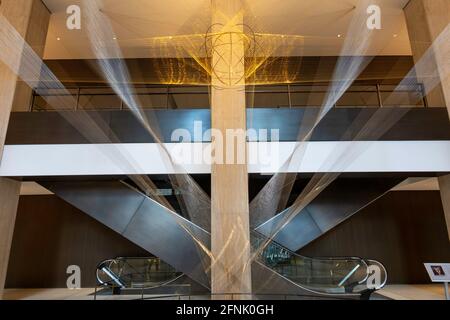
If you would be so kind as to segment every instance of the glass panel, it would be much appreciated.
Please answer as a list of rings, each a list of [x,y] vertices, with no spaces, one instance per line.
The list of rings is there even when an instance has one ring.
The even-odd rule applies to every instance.
[[[34,111],[40,111],[63,110],[74,110],[76,105],[76,96],[79,89],[69,89],[65,90],[57,89],[36,89],[35,91],[37,95],[34,98],[32,109]]]
[[[388,107],[424,107],[424,100],[419,92],[383,92],[381,93],[383,104],[383,106]]]
[[[173,108],[183,109],[202,108],[206,109],[210,108],[209,93],[186,93],[178,94],[172,93],[170,96],[171,100],[169,105]]]
[[[248,107],[280,108],[285,107],[319,107],[324,104],[330,87],[325,84],[294,84],[290,85],[280,85],[246,86],[246,102]],[[422,88],[420,84],[412,84],[410,85],[380,85],[378,93],[376,85],[353,85],[336,101],[336,107],[348,108],[355,107],[380,107],[379,100],[381,99],[382,105],[388,107],[419,106],[426,106],[422,94]],[[184,109],[199,108],[206,109],[210,108],[210,91],[208,86],[173,86],[169,88],[164,86],[142,86],[133,87],[135,98],[140,106],[145,109]],[[111,110],[126,109],[119,98],[110,87],[81,87],[80,92],[78,108],[88,110]],[[78,88],[71,88],[65,96],[65,90],[55,89],[40,89],[34,99],[33,111],[62,110],[70,110],[75,109],[78,92]]]
[[[287,92],[279,93],[265,93],[257,92],[255,93],[246,93],[246,99],[247,107],[263,107],[270,108],[289,107],[289,98]]]
[[[292,106],[295,107],[321,107],[325,102],[327,95],[327,90],[329,89],[327,85],[310,85],[307,84],[303,85],[290,85]]]
[[[120,109],[121,107],[121,100],[114,92],[111,88],[94,87],[90,88],[84,88],[80,89],[79,105],[78,106],[79,109],[89,110]]]
[[[346,91],[342,96],[337,102],[336,105],[338,107],[379,107],[379,103],[378,96],[377,92],[353,91]]]
[[[291,93],[291,96],[292,106],[299,107],[320,107],[324,102],[326,95],[324,92],[294,92],[296,93]]]
[[[182,275],[182,273],[178,272],[172,267],[159,259],[159,258],[150,257],[148,258],[119,258],[105,261],[100,264],[97,269],[97,278],[100,284],[119,286],[125,288],[150,288],[159,286],[176,279]]]

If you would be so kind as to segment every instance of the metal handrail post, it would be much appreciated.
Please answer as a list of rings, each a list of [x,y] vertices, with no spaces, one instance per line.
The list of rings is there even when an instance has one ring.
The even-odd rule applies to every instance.
[[[449,287],[448,282],[444,282],[444,286],[445,296],[446,300],[450,300],[450,298]]]
[[[289,108],[292,108],[292,104],[291,91],[290,84],[287,84],[287,88],[288,98]]]
[[[34,106],[36,94],[35,90],[33,88],[32,93],[32,95],[29,107],[29,111],[32,112],[34,108]]]
[[[170,97],[170,88],[171,87],[167,86],[167,90],[166,103],[166,109],[169,109]]]
[[[377,96],[378,100],[379,108],[383,108],[382,95],[381,97],[380,85],[378,84],[376,84],[376,88]]]
[[[428,106],[428,104],[426,96],[426,92],[425,87],[423,83],[420,84],[420,89],[421,93],[424,106],[426,109]]]
[[[79,106],[81,91],[81,87],[78,87],[77,93],[77,97],[76,101],[75,110],[76,111],[78,110]]]

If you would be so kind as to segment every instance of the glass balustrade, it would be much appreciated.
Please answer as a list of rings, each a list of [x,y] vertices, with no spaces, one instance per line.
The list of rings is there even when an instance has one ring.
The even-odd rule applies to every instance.
[[[150,257],[148,258],[119,258],[103,261],[97,268],[97,279],[100,284],[105,285],[114,286],[122,288],[149,288],[161,286],[178,278],[183,274],[177,271],[172,267],[159,259],[160,258]]]
[[[63,89],[50,89],[38,88],[34,89],[30,111],[73,110],[127,110],[128,108],[109,86],[92,86],[70,87]],[[427,107],[423,86],[419,83],[399,86],[374,84],[372,85],[361,85],[355,84],[351,86],[337,98],[332,100],[335,108],[369,108],[392,107]],[[285,108],[322,107],[331,95],[328,84],[288,84],[290,85],[252,86],[246,89],[247,107],[264,108]],[[143,109],[208,109],[210,105],[210,89],[206,86],[171,86],[133,85],[133,95],[135,99]]]
[[[386,282],[386,272],[384,267],[380,263],[373,261],[366,261],[360,258],[354,257],[332,258],[312,258],[301,256],[291,251],[277,243],[254,231],[252,234],[252,246],[255,251],[257,259],[266,266],[288,279],[302,287],[319,293],[334,294],[360,294],[370,289],[367,283],[370,271],[369,266],[376,263],[380,274],[378,287],[384,286]]]
[[[251,234],[252,246],[256,259],[267,267],[301,287],[316,293],[333,295],[348,294],[360,294],[375,289],[379,289],[385,285],[387,277],[386,270],[382,264],[373,260],[366,260],[356,257],[328,258],[312,258],[298,255],[254,230]],[[123,288],[149,288],[162,286],[178,279],[183,274],[154,256],[150,258],[118,258],[104,261],[97,267],[97,277],[99,284]],[[378,282],[371,283],[369,277],[372,271],[380,273],[374,277]]]

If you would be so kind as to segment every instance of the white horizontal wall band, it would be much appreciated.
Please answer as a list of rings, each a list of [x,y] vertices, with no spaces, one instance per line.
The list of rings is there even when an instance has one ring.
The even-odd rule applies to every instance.
[[[151,144],[100,144],[58,145],[5,145],[3,159],[0,166],[0,177],[49,176],[160,174],[179,173],[206,174],[210,173],[210,158],[202,159],[202,151],[210,147],[208,143],[197,143],[165,144],[166,149],[183,165],[172,166],[161,146]],[[249,153],[249,173],[300,172],[308,173],[321,172],[450,172],[450,141],[351,141],[349,142],[307,142],[303,143],[289,142],[272,143],[268,142],[256,142],[248,143]],[[296,149],[289,166],[282,166],[293,152]]]

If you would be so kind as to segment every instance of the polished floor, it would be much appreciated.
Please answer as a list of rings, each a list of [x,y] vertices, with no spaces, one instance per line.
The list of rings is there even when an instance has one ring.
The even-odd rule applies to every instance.
[[[379,294],[393,300],[445,300],[445,295],[444,288],[443,284],[429,284],[425,285],[388,285],[383,289],[379,291]]]
[[[94,289],[90,288],[85,289],[70,290],[68,289],[6,289],[3,294],[3,299],[6,300],[94,300]],[[379,296],[389,299],[396,300],[445,300],[443,285],[435,284],[431,284],[429,285],[389,285],[378,293]],[[97,295],[97,300],[121,300],[140,299],[141,295],[131,296],[119,296]]]

